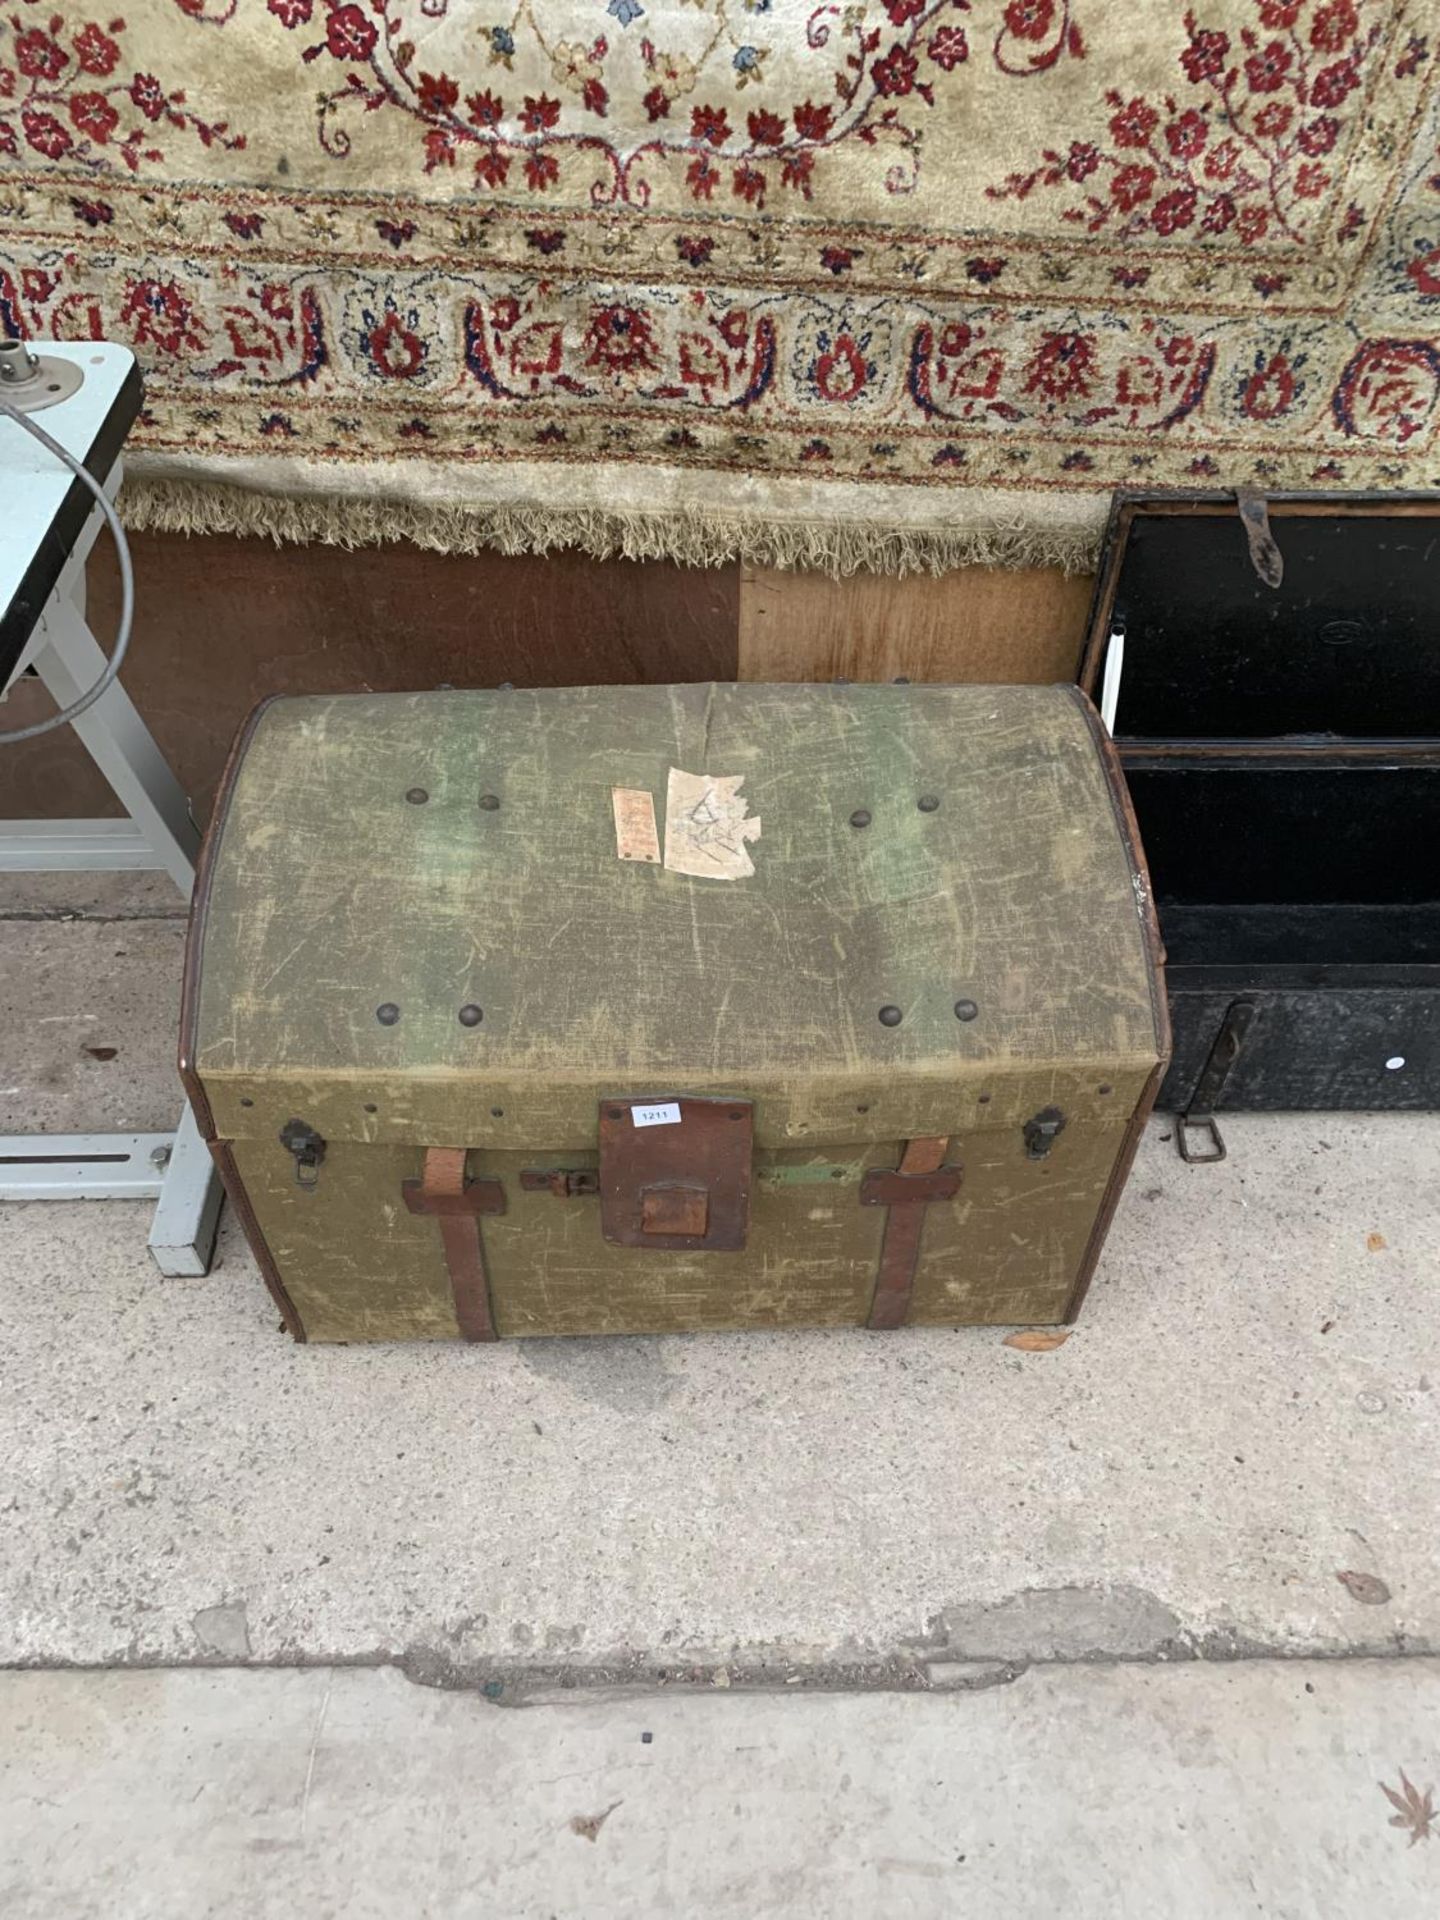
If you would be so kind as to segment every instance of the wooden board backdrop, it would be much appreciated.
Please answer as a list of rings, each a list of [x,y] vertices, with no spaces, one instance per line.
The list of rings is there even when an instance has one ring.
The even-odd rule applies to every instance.
[[[569,551],[546,556],[445,556],[397,544],[349,551],[236,538],[143,534],[133,539],[137,586],[136,633],[123,679],[204,821],[231,738],[251,706],[268,693],[415,689],[437,686],[604,684],[729,679],[805,681],[892,679],[1043,682],[1074,678],[1092,581],[1048,571],[959,570],[939,577],[856,576],[839,582],[814,574],[594,559]],[[0,816],[97,815],[115,811],[107,790],[73,736],[62,734],[0,751]],[[94,630],[107,645],[116,611],[116,579],[110,551],[102,542],[90,569],[90,607]],[[6,725],[20,725],[49,709],[42,690],[31,682],[0,707]]]
[[[886,680],[902,675],[928,682],[1050,682],[1075,679],[1093,580],[1044,569],[1021,572],[974,568],[937,576],[914,576],[899,580],[868,573],[837,581],[813,574],[746,569],[742,574],[739,607],[739,678],[799,682],[844,677],[855,681]]]

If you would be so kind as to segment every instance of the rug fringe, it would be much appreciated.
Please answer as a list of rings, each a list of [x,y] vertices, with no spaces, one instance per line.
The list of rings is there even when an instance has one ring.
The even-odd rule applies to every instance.
[[[1070,575],[1095,570],[1098,541],[1090,527],[1060,524],[1043,527],[1023,520],[959,528],[901,528],[839,520],[826,523],[752,520],[713,514],[639,512],[509,505],[471,507],[333,495],[286,496],[218,484],[131,475],[119,500],[126,525],[136,531],[261,536],[276,542],[360,547],[398,540],[441,553],[473,554],[490,548],[512,555],[574,547],[596,558],[661,559],[703,568],[733,561],[782,569],[812,569],[838,579],[863,570],[898,576],[980,566],[1014,569],[1055,566]]]

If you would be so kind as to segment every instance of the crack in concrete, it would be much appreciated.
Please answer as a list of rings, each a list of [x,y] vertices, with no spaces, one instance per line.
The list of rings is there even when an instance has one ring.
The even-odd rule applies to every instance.
[[[1189,1635],[1144,1652],[1088,1648],[1072,1654],[974,1658],[957,1649],[933,1646],[867,1659],[741,1659],[659,1663],[639,1655],[580,1663],[457,1658],[430,1645],[346,1655],[285,1654],[236,1659],[219,1654],[173,1659],[135,1657],[106,1661],[27,1660],[0,1662],[0,1672],[237,1670],[252,1672],[392,1668],[413,1684],[441,1691],[476,1694],[497,1707],[511,1708],[654,1697],[667,1693],[853,1694],[866,1692],[969,1693],[1011,1685],[1035,1668],[1088,1666],[1115,1667],[1279,1661],[1298,1666],[1339,1664],[1347,1661],[1426,1659],[1440,1654],[1440,1645],[1397,1638],[1390,1644],[1339,1649],[1307,1649],[1267,1643],[1232,1631]]]
[[[145,908],[108,912],[93,912],[68,908],[45,908],[0,910],[0,923],[43,924],[81,922],[89,924],[120,924],[175,921],[184,922],[188,916],[187,909],[182,905],[177,909],[163,908]]]
[[[468,1623],[461,1623],[439,1644],[427,1641],[339,1656],[291,1650],[254,1656],[245,1603],[234,1600],[199,1611],[190,1622],[200,1651],[188,1656],[147,1658],[133,1643],[115,1659],[96,1661],[0,1660],[0,1671],[225,1668],[254,1670],[392,1668],[417,1687],[477,1694],[495,1705],[517,1706],[684,1692],[973,1692],[1013,1684],[1033,1667],[1110,1666],[1281,1660],[1298,1662],[1433,1657],[1440,1644],[1397,1630],[1380,1642],[1310,1647],[1266,1640],[1230,1625],[1186,1626],[1175,1609],[1145,1588],[1119,1583],[1026,1588],[992,1601],[958,1604],[933,1615],[917,1637],[898,1636],[889,1652],[854,1646],[824,1653],[774,1643],[727,1655],[710,1651],[684,1661],[626,1648],[587,1658],[553,1649],[549,1657],[468,1652],[459,1645]]]

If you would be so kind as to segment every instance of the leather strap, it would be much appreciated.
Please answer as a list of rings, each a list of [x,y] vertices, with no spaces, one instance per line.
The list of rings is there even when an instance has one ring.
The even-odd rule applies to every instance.
[[[434,1215],[438,1220],[460,1334],[466,1341],[493,1341],[499,1338],[494,1322],[481,1235],[480,1214],[505,1212],[504,1188],[501,1181],[465,1178],[466,1148],[428,1148],[425,1155],[421,1180],[407,1179],[401,1184],[406,1206],[414,1214]]]
[[[867,1325],[874,1330],[892,1330],[904,1325],[909,1315],[927,1204],[936,1196],[918,1187],[914,1200],[892,1199],[888,1208],[877,1281]],[[942,1168],[949,1145],[948,1136],[915,1138],[906,1143],[897,1172],[900,1176],[930,1175]]]

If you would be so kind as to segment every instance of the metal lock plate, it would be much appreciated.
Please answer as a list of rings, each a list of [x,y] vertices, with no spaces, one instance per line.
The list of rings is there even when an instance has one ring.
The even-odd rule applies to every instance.
[[[700,1250],[735,1251],[744,1247],[748,1226],[753,1138],[753,1105],[747,1101],[684,1097],[637,1101],[631,1098],[603,1100],[599,1113],[601,1221],[605,1239],[619,1245],[677,1251]],[[655,1121],[649,1116],[672,1113],[679,1117]]]

